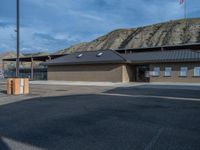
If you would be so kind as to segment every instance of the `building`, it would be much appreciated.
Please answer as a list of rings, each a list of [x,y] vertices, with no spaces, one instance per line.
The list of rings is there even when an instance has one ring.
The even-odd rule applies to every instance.
[[[53,80],[78,81],[88,81],[111,82],[179,82],[200,83],[200,43],[195,44],[191,44],[171,46],[155,47],[147,48],[129,49],[109,50],[99,51],[79,52],[71,54],[60,55],[54,54],[45,56],[23,57],[20,58],[20,62],[30,63],[30,67],[26,68],[20,66],[20,77],[29,77],[33,80]],[[15,77],[15,68],[8,70],[4,69],[4,63],[12,61],[16,61],[16,58],[11,58],[7,59],[3,59],[2,66],[4,74],[4,77]],[[41,62],[45,62],[39,65],[35,65]]]
[[[47,62],[43,64],[48,65],[48,80],[54,80],[77,81],[86,81],[109,82],[179,82],[200,83],[200,52],[196,49],[183,49],[173,48],[166,50],[162,48],[149,51],[146,48],[145,51],[127,50],[116,50],[118,51],[111,50],[95,51],[79,52],[63,56]]]
[[[24,57],[20,57],[20,63],[19,72],[19,76],[23,78],[29,78],[32,80],[46,80],[47,78],[47,70],[46,66],[40,65],[41,62],[46,62],[50,60],[52,60],[59,57],[63,56],[63,54],[53,54],[49,55],[36,56]],[[9,65],[9,62],[16,62],[16,58],[6,58],[2,60],[2,68],[3,76],[6,78],[11,78],[16,76],[16,69],[15,65],[11,66],[11,68],[5,67],[5,66]],[[25,66],[23,66],[22,62],[23,63],[29,64]]]
[[[45,63],[48,67],[48,80],[58,80],[77,81],[97,81],[118,82],[128,82],[129,78],[126,66],[126,60],[121,55],[114,51],[110,50],[105,50],[107,51],[93,51],[87,52],[75,53],[61,57]]]

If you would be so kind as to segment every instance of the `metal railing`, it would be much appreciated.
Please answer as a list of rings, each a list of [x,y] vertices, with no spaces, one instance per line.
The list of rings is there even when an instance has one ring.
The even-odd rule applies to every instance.
[[[34,71],[33,76],[33,80],[47,80],[47,69],[45,68],[36,68],[32,71]],[[31,78],[31,69],[29,68],[20,68],[19,71],[19,77],[22,78]],[[11,78],[16,76],[16,71],[15,69],[11,69],[9,70],[5,70],[4,73],[4,78]]]

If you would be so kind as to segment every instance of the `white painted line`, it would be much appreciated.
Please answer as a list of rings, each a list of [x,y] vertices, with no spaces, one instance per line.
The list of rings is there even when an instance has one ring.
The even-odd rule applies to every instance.
[[[164,128],[160,128],[158,131],[158,133],[153,137],[149,143],[149,145],[148,143],[144,150],[152,150],[153,146],[155,145],[163,131],[164,131]]]
[[[189,98],[175,97],[160,96],[145,95],[134,95],[124,94],[110,93],[99,93],[99,95],[114,96],[127,97],[142,98],[159,98],[163,99],[178,100],[184,100],[189,101],[187,100],[194,101],[200,101],[200,98]]]
[[[182,82],[152,82],[148,84],[153,85],[168,85],[181,86],[200,86],[200,83],[188,83],[184,82],[186,83]]]
[[[6,137],[0,137],[0,140],[2,140],[8,148],[9,149],[13,150],[17,149],[24,150],[45,150],[42,148],[31,145],[27,143],[23,143],[20,141],[16,141],[15,139],[11,139]]]

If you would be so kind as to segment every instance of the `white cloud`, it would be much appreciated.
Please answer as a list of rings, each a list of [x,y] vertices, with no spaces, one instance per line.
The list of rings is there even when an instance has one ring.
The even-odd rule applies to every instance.
[[[67,47],[75,43],[89,41],[99,36],[118,28],[127,28],[141,26],[149,24],[171,20],[181,18],[183,18],[183,6],[179,5],[178,0],[169,0],[165,1],[155,0],[147,1],[149,0],[21,0],[21,26],[22,24],[21,33],[21,50],[26,51],[31,50],[36,51],[47,50],[52,51]],[[8,49],[15,49],[16,45],[14,28],[15,30],[15,16],[11,9],[1,9],[4,7],[9,7],[14,4],[8,2],[8,0],[2,0],[2,3],[7,5],[0,5],[0,10],[3,11],[0,15],[0,51]],[[194,15],[199,16],[198,12],[200,11],[199,4],[199,0],[194,0],[188,4],[188,12]]]
[[[68,34],[60,33],[58,33],[54,35],[55,39],[62,40],[73,41],[77,41],[77,37],[72,36]]]
[[[105,21],[106,21],[106,19],[102,17],[95,15],[86,13],[79,11],[80,12],[76,11],[72,11],[71,9],[70,13],[74,15],[88,19],[98,21],[102,21],[100,22]]]
[[[6,50],[4,51],[13,50],[16,48],[16,40],[12,37],[15,37],[15,27],[13,26],[7,26],[3,27],[0,27],[0,36],[1,34],[0,39],[0,48]]]

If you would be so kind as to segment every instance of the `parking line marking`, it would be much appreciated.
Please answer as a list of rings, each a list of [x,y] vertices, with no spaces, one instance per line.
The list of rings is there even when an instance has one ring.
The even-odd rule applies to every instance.
[[[28,150],[26,149],[33,150],[45,150],[43,148],[37,147],[33,145],[25,143],[20,142],[22,141],[17,141],[13,139],[5,137],[1,137],[0,142],[2,140],[5,145],[7,145],[8,149],[23,149]]]
[[[151,150],[156,143],[160,136],[164,130],[164,128],[160,128],[158,131],[158,133],[153,137],[149,143],[149,145],[148,143],[144,150]]]
[[[183,100],[187,101],[185,100],[189,101],[187,100],[194,101],[200,101],[200,99],[198,98],[190,98],[176,97],[161,96],[146,95],[134,95],[124,94],[110,93],[99,93],[99,95],[115,96],[127,97],[142,98],[159,98],[163,99],[178,100]]]

